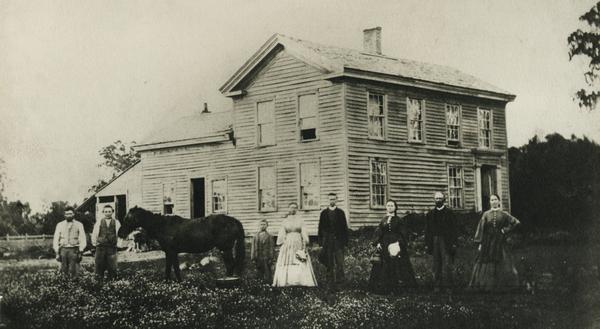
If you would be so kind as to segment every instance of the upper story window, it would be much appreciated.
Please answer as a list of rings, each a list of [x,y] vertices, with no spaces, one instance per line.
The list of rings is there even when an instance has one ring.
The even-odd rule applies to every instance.
[[[258,207],[260,211],[276,211],[276,172],[274,166],[265,166],[258,168]]]
[[[300,95],[298,99],[299,123],[298,121],[300,132],[300,140],[303,141],[316,140],[317,138],[318,110],[317,95],[315,94]]]
[[[259,146],[270,145],[275,145],[275,131],[274,108],[274,102],[272,101],[257,102],[257,143]]]
[[[492,114],[491,110],[478,108],[478,129],[479,133],[478,135],[479,143],[479,147],[484,148],[491,148],[492,142]]]
[[[370,191],[371,195],[371,207],[379,208],[380,207],[385,207],[386,200],[388,199],[387,193],[388,189],[388,169],[387,162],[375,159],[370,159],[370,183],[371,187]]]
[[[449,196],[448,200],[451,208],[463,208],[463,171],[461,167],[453,166],[448,166],[448,182]]]
[[[407,98],[407,106],[408,138],[409,142],[424,142],[424,115],[425,105],[424,100],[415,99]]]
[[[368,113],[368,136],[371,138],[380,139],[384,139],[385,135],[385,97],[383,94],[379,94],[368,92],[368,103],[367,107]]]
[[[212,213],[225,213],[227,210],[227,183],[226,179],[216,179],[212,181]]]
[[[300,163],[299,173],[300,179],[300,203],[301,209],[319,209],[320,193],[319,162],[312,162],[310,163]]]
[[[447,145],[457,146],[460,145],[460,130],[461,110],[461,106],[454,104],[445,104],[446,114],[447,139]]]

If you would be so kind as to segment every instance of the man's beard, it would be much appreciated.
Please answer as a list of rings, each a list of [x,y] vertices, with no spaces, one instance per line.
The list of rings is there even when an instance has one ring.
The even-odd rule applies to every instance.
[[[436,202],[435,205],[436,203],[436,207],[440,208],[441,207],[445,204],[442,202]]]
[[[69,222],[73,221],[73,218],[67,218],[65,219]]]

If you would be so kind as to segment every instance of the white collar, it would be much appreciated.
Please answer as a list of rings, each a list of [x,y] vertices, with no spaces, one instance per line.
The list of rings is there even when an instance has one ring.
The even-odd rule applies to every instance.
[[[440,211],[444,209],[445,208],[445,204],[443,205],[442,206],[438,208],[438,207],[435,208],[439,211]]]
[[[332,211],[336,209],[338,207],[336,206],[332,206],[334,207],[328,206],[329,210],[333,210]]]

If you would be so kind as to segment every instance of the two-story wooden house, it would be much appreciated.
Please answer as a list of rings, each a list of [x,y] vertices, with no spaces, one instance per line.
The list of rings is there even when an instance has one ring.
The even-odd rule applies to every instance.
[[[298,202],[310,230],[316,233],[319,211],[326,206],[328,193],[336,192],[353,228],[375,223],[381,218],[386,200],[390,198],[397,200],[402,211],[423,211],[431,207],[434,191],[444,191],[448,196],[448,202],[454,209],[483,210],[491,193],[500,193],[505,207],[510,207],[509,196],[505,105],[516,96],[469,75],[448,67],[389,57],[381,52],[381,28],[364,31],[364,51],[326,46],[277,34],[272,36],[219,90],[233,101],[233,110],[225,113],[207,113],[183,119],[141,143],[137,148],[141,155],[143,205],[151,210],[193,217],[213,212],[226,212],[242,220],[249,234],[255,230],[259,219],[267,218],[275,232],[291,201]]]

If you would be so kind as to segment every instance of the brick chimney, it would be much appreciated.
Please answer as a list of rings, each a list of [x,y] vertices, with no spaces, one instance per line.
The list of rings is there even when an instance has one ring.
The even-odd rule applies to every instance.
[[[381,33],[382,27],[375,27],[363,30],[363,43],[364,51],[368,53],[376,54],[380,55],[382,54],[381,47]]]

